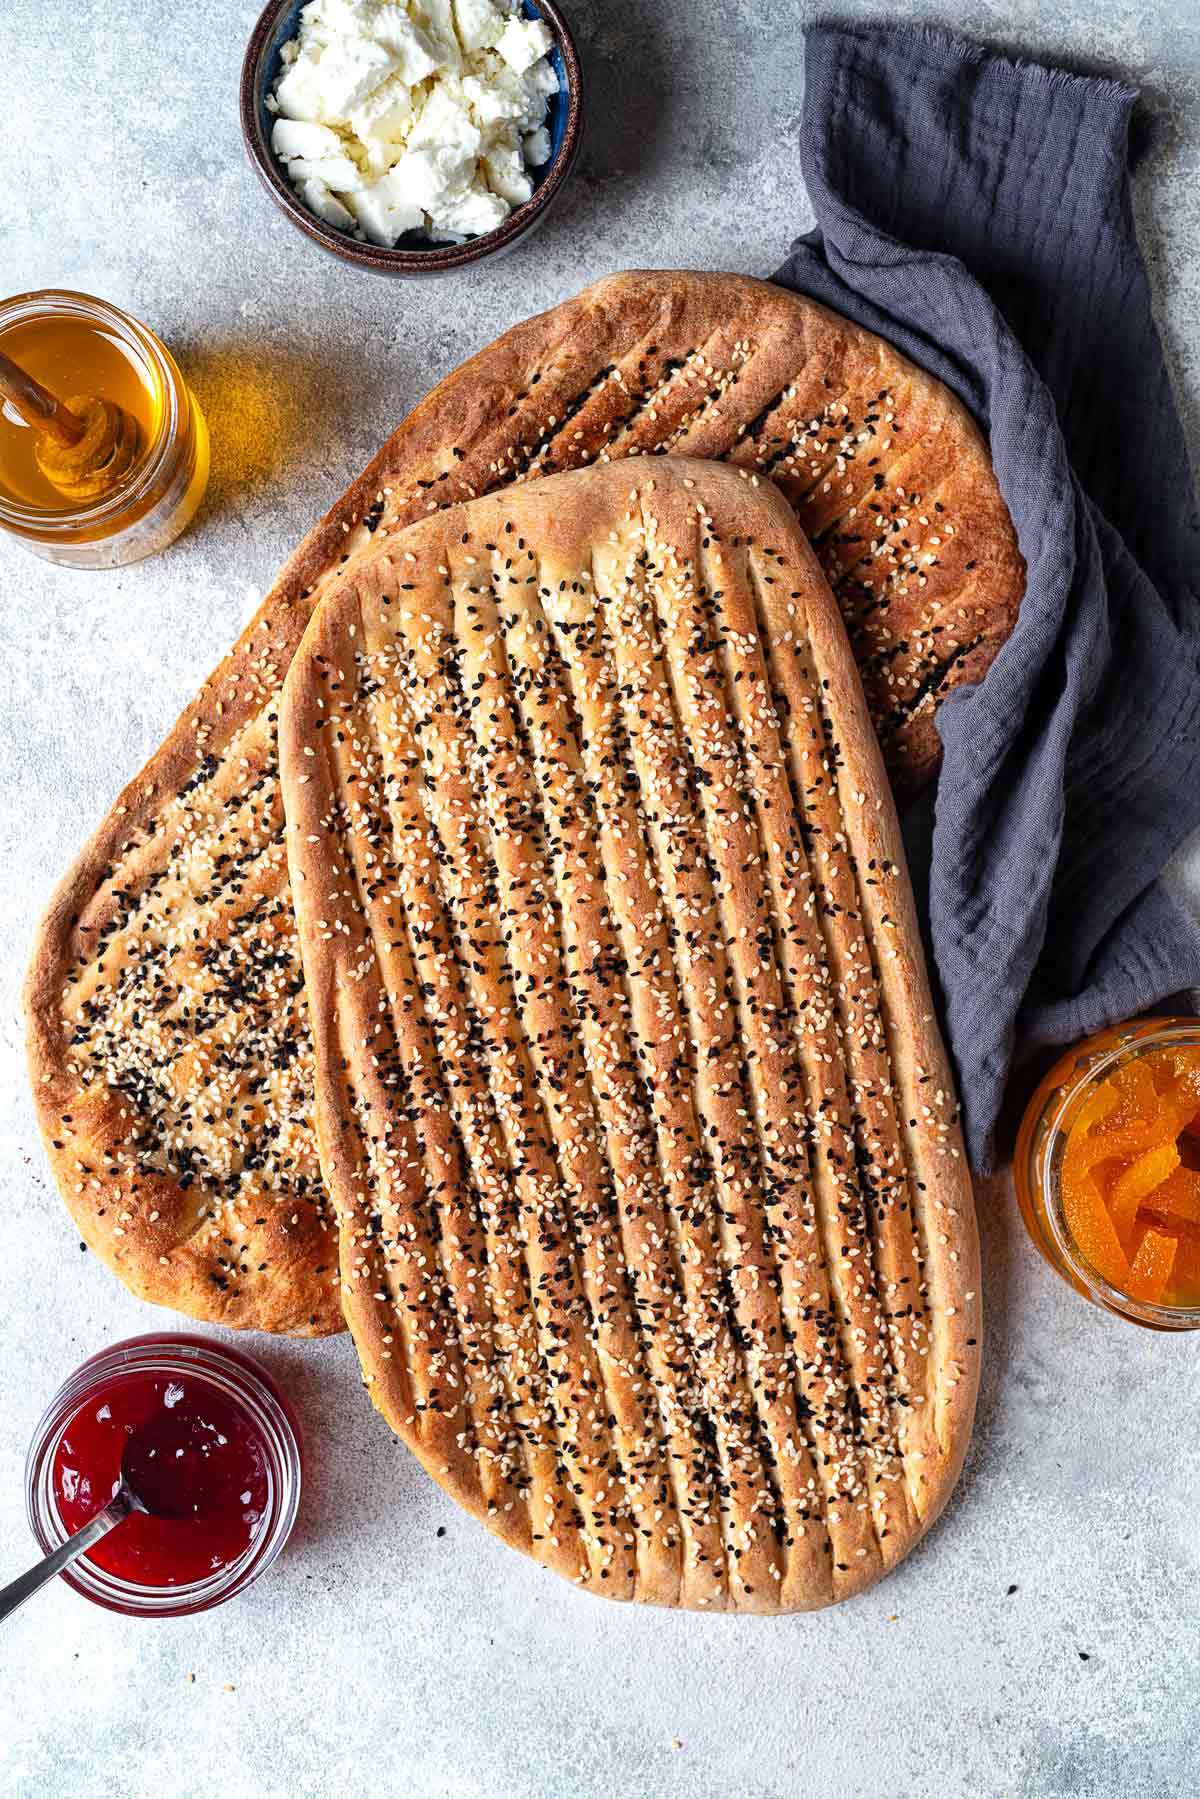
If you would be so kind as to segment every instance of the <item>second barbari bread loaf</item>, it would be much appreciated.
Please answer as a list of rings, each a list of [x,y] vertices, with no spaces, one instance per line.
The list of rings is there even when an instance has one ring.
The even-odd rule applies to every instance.
[[[932,1013],[893,802],[838,608],[786,503],[765,480],[717,465],[664,459],[564,474],[445,511],[397,536],[345,577],[318,608],[288,675],[279,729],[289,857],[316,1046],[318,1140],[339,1224],[342,1300],[374,1401],[432,1474],[505,1540],[598,1594],[700,1608],[776,1611],[822,1606],[857,1591],[896,1564],[940,1511],[960,1466],[972,1418],[979,1355],[978,1244],[951,1083]]]

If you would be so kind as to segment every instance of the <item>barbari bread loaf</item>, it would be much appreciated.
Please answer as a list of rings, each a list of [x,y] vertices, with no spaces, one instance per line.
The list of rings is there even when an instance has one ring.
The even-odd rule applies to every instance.
[[[340,1327],[335,1253],[311,1123],[312,1062],[285,868],[275,746],[278,691],[312,609],[335,578],[398,529],[443,506],[579,464],[664,451],[726,459],[774,479],[812,539],[841,604],[890,772],[903,792],[919,786],[936,768],[935,702],[956,683],[980,678],[1014,623],[1024,571],[981,436],[955,398],[876,339],[813,303],[752,279],[677,272],[618,275],[509,332],[434,389],[291,559],[258,614],[63,879],[37,939],[27,989],[31,1070],[43,1133],[59,1186],[86,1241],[140,1294],[221,1323],[314,1334]]]
[[[960,1466],[972,1419],[979,1355],[978,1258],[973,1206],[949,1073],[934,1021],[892,796],[836,603],[787,504],[765,479],[673,457],[561,475],[438,513],[359,563],[320,604],[287,676],[279,730],[290,865],[314,1029],[321,1160],[339,1217],[342,1300],[373,1400],[432,1475],[506,1541],[599,1594],[666,1604],[769,1612],[822,1606],[858,1591],[898,1562],[940,1510]]]

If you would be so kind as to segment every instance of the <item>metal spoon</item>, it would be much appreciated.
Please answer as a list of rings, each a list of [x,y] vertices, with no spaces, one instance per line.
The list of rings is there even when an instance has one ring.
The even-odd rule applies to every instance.
[[[72,1563],[109,1532],[135,1512],[149,1513],[150,1509],[130,1482],[127,1465],[131,1450],[138,1442],[135,1438],[130,1441],[122,1460],[120,1481],[111,1501],[74,1534],[23,1575],[0,1590],[0,1621],[6,1618],[38,1590]]]

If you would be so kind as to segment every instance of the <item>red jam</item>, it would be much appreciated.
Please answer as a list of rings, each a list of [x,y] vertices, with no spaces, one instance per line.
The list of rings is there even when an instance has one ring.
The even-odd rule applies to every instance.
[[[87,1552],[88,1559],[111,1575],[142,1587],[172,1588],[208,1580],[240,1559],[266,1526],[270,1484],[264,1443],[251,1417],[216,1386],[198,1375],[131,1372],[92,1392],[66,1424],[53,1461],[52,1480],[56,1508],[68,1532],[75,1532],[111,1499],[119,1484],[123,1456],[128,1480],[148,1508],[149,1514],[134,1513]]]

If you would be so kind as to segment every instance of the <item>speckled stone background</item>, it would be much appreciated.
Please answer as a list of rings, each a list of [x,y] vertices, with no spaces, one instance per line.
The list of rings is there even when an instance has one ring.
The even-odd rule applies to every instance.
[[[302,1520],[284,1559],[249,1595],[204,1617],[154,1625],[104,1614],[57,1583],[0,1634],[0,1792],[80,1799],[294,1799],[300,1795],[485,1799],[789,1799],[793,1795],[1166,1799],[1200,1786],[1200,1342],[1143,1335],[1084,1306],[1033,1257],[1004,1183],[979,1194],[986,1258],[987,1362],[975,1442],[956,1499],[933,1535],[892,1580],[832,1614],[774,1622],[658,1615],[585,1598],[491,1541],[426,1478],[363,1400],[348,1339],[313,1348],[257,1339],[255,1349],[298,1399],[310,1450]],[[32,1557],[21,1492],[24,1449],[42,1405],[76,1362],[113,1339],[175,1321],[133,1300],[79,1243],[48,1176],[26,1093],[17,995],[30,934],[53,880],[234,635],[287,551],[433,381],[511,322],[622,266],[685,264],[768,273],[810,217],[798,166],[804,8],[793,0],[565,0],[586,62],[591,116],[581,167],[544,232],[501,264],[434,286],[387,284],[328,260],[278,217],[243,159],[235,88],[253,0],[208,0],[184,10],[140,0],[9,0],[0,11],[0,292],[60,284],[101,293],[145,318],[175,349],[211,420],[215,469],[206,510],[168,555],[122,573],[73,575],[0,542],[0,933],[0,1580]],[[1200,13],[1194,0],[1013,0],[964,6],[903,0],[889,9],[1139,82],[1153,144],[1136,181],[1139,220],[1193,443],[1200,444]]]

